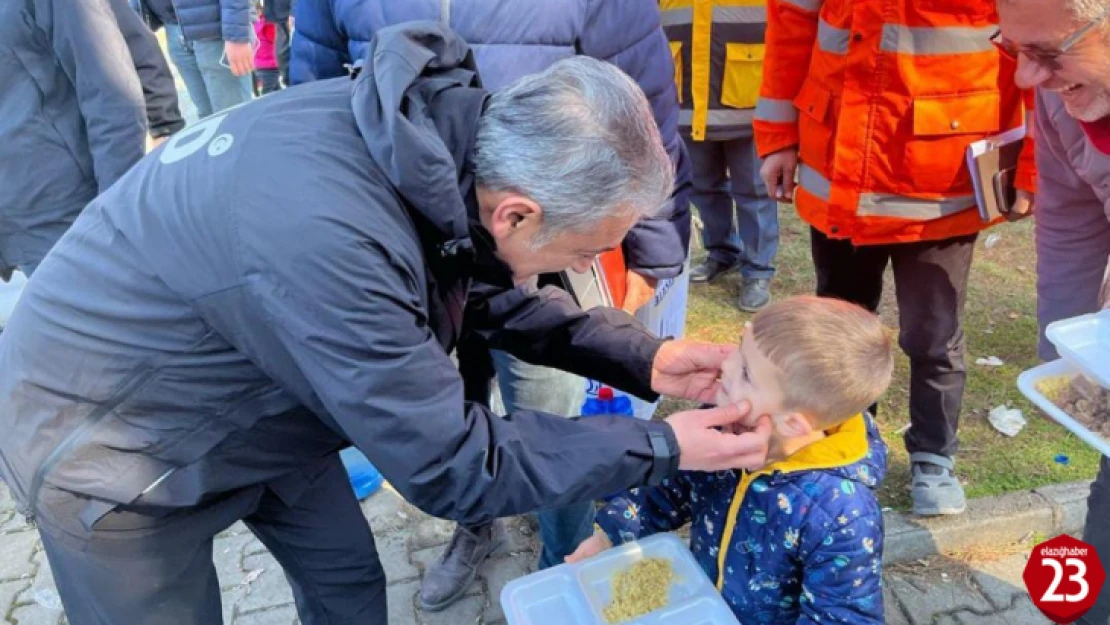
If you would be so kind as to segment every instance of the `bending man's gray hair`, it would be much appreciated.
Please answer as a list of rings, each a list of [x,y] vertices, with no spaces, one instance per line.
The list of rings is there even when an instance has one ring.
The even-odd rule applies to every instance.
[[[648,101],[637,83],[614,66],[589,57],[577,56],[557,62],[541,73],[526,76],[492,95],[479,124],[475,154],[476,182],[487,190],[519,193],[538,203],[543,211],[543,227],[533,245],[543,245],[562,233],[590,231],[603,218],[616,216],[653,217],[668,205],[674,182],[674,168],[665,150]]]
[[[1104,17],[1110,10],[1110,0],[1066,0],[1066,6],[1079,21],[1093,21]]]

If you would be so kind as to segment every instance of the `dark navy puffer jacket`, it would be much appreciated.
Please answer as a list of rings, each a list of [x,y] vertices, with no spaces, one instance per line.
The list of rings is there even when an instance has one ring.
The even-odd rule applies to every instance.
[[[132,0],[132,4],[138,3],[145,18],[152,29],[157,30],[163,23],[175,23],[180,25],[186,39],[192,41],[219,40],[235,42],[247,42],[251,40],[254,18],[250,0]]]
[[[295,6],[296,34],[293,38],[290,71],[293,84],[346,75],[345,66],[363,58],[372,35],[388,26],[417,19],[445,22],[472,46],[485,88],[495,91],[522,76],[541,71],[558,60],[578,53],[612,62],[636,80],[650,100],[665,145],[677,168],[673,208],[668,214],[639,223],[623,242],[628,265],[643,275],[664,279],[679,274],[686,257],[691,227],[687,196],[691,178],[690,168],[677,127],[679,109],[674,84],[673,62],[666,37],[661,30],[658,6],[654,0],[318,0],[303,0]]]

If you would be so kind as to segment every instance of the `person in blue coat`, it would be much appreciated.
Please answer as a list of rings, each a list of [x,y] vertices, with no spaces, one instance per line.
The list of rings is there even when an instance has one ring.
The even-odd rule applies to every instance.
[[[156,31],[164,26],[168,51],[184,83],[200,118],[249,101],[253,96],[251,72],[254,68],[254,47],[257,43],[253,28],[254,18],[252,0],[128,0],[144,18],[151,30]]]
[[[876,316],[852,304],[813,297],[797,297],[772,304],[755,316],[738,353],[723,366],[721,404],[750,401],[755,414],[771,414],[775,429],[767,465],[752,471],[683,472],[657,486],[613,498],[597,516],[598,531],[570,559],[576,562],[605,548],[661,532],[672,531],[690,523],[691,550],[742,625],[883,625],[882,590],[883,515],[875,493],[886,471],[886,449],[872,416],[862,412],[886,390],[894,366],[889,337]]]
[[[582,267],[619,242],[635,220],[666,205],[674,175],[641,89],[610,65],[579,56],[493,93],[484,90],[466,42],[438,23],[419,22],[380,31],[358,76],[298,86],[211,117],[176,134],[89,204],[30,279],[0,339],[0,469],[20,513],[35,521],[71,625],[212,625],[221,623],[220,587],[212,557],[214,536],[241,519],[285,568],[303,624],[387,622],[386,579],[371,535],[337,454],[351,444],[362,450],[401,495],[430,514],[472,524],[659,482],[679,470],[759,467],[765,455],[770,424],[751,434],[723,435],[714,428],[743,418],[738,408],[688,411],[657,423],[617,417],[570,420],[522,410],[504,419],[464,397],[462,380],[450,357],[466,324],[491,344],[527,360],[592,376],[647,399],[665,393],[704,402],[717,391],[721,363],[734,348],[656,338],[621,310],[581,311],[566,293],[527,286],[536,273]]]
[[[672,290],[683,292],[688,285],[688,272],[683,273],[690,235],[689,193],[691,181],[690,163],[678,131],[679,107],[673,79],[673,58],[661,26],[658,4],[649,0],[415,0],[318,0],[300,2],[296,8],[296,34],[292,44],[291,77],[294,84],[346,75],[347,68],[363,57],[370,38],[385,26],[422,18],[447,23],[472,45],[485,87],[495,90],[527,74],[542,71],[557,60],[580,54],[611,62],[633,78],[649,98],[655,120],[677,173],[672,205],[664,213],[634,225],[622,245],[627,266],[625,311],[634,312],[652,301],[656,285],[677,281]],[[495,372],[506,410],[532,409],[568,416],[580,415],[586,387],[584,380],[561,371],[534,366],[495,349],[492,353],[478,341],[467,341],[459,352],[460,368],[476,388],[474,397],[487,396],[488,370]],[[428,610],[442,609],[464,596],[482,561],[505,543],[503,529],[498,524],[458,529],[441,560],[424,574],[421,605]],[[538,516],[543,546],[539,563],[541,569],[560,563],[591,531],[594,504],[588,501],[557,509],[541,511]],[[652,327],[660,335],[674,334],[674,328]],[[559,284],[555,276],[543,276],[540,284]],[[677,306],[685,307],[685,298],[672,293]],[[683,309],[670,314],[685,318]]]

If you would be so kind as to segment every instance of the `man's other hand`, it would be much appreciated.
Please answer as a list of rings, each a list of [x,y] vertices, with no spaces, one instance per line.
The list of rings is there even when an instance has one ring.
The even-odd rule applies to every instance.
[[[735,427],[747,418],[752,406],[745,401],[741,405],[731,405],[676,413],[667,419],[675,434],[680,449],[679,466],[680,470],[705,471],[709,472],[733,469],[755,470],[765,466],[772,432],[772,423],[769,416],[761,416],[752,430]]]
[[[659,394],[706,403],[715,403],[720,386],[719,380],[721,364],[739,347],[732,345],[721,345],[695,342],[682,339],[665,342],[656,354],[653,364],[651,383],[652,389]]]

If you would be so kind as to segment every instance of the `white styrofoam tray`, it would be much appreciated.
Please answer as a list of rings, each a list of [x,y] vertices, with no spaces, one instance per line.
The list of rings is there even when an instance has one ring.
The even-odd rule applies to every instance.
[[[1057,321],[1049,325],[1046,330],[1046,337],[1054,344],[1063,360],[1068,361],[1093,381],[1105,388],[1110,388],[1110,310],[1104,310],[1099,312]]]
[[[1023,372],[1018,379],[1018,386],[1021,392],[1049,416],[1084,441],[1105,455],[1110,457],[1110,443],[1100,435],[1090,430],[1063,410],[1058,407],[1036,389],[1036,383],[1043,379],[1068,375],[1073,376],[1080,373],[1079,369],[1068,362],[1063,360],[1056,360]]]
[[[664,558],[672,562],[675,578],[671,585],[668,606],[621,625],[739,625],[732,612],[681,540],[672,534],[658,534],[639,541],[611,549],[579,563],[561,565],[520,578],[507,584],[501,594],[500,600],[509,625],[606,625],[602,611],[611,601],[611,582],[614,574],[647,557]]]

